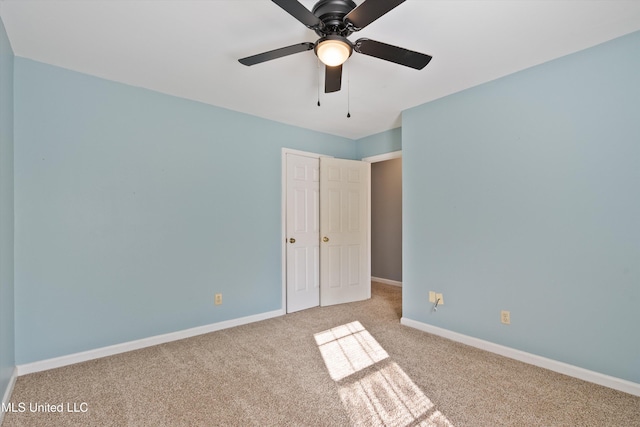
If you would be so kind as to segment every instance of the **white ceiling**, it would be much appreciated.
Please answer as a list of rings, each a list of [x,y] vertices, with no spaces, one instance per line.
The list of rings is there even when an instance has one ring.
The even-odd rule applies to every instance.
[[[236,59],[301,42],[314,42],[318,36],[269,0],[140,1],[136,0],[1,0],[0,11],[15,55],[116,81],[210,104],[301,127],[355,139],[400,126],[400,115],[403,110],[606,41],[640,29],[640,0],[408,0],[363,30],[350,36],[350,40],[365,37],[429,54],[435,57],[426,68],[419,71],[356,53],[347,62],[341,92],[320,95],[321,107],[317,106],[319,71],[317,60],[312,50],[250,67],[240,65]],[[302,4],[311,10],[314,0],[301,0]],[[349,101],[351,118],[346,117]]]

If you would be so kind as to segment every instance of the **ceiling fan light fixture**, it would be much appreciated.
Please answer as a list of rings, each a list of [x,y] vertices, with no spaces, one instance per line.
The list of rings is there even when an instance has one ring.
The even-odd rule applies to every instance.
[[[328,36],[321,39],[317,44],[315,50],[317,56],[326,66],[338,66],[343,64],[351,55],[353,50],[351,45],[345,38],[337,36]]]

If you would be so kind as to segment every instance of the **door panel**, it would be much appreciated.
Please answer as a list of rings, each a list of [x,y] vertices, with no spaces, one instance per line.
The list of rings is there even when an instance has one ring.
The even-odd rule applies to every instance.
[[[287,176],[286,229],[287,248],[286,253],[287,312],[294,312],[319,305],[319,159],[288,153],[286,158]]]
[[[329,305],[357,301],[370,298],[370,267],[368,250],[369,228],[370,222],[368,208],[370,169],[370,163],[349,160],[329,158],[320,158],[320,305]]]

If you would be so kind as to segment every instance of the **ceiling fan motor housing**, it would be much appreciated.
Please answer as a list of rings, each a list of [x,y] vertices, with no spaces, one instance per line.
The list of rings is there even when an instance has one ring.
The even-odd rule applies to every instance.
[[[337,35],[346,37],[354,32],[343,20],[344,16],[353,10],[356,6],[355,2],[351,0],[320,0],[315,5],[312,10],[313,15],[320,19],[324,25],[320,28],[316,28],[315,31],[320,37],[331,35]]]

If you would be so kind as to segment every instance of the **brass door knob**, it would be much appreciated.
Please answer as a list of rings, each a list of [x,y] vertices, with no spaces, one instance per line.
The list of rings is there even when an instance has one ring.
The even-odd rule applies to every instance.
[[[325,237],[322,238],[323,242],[328,242],[329,240],[329,238],[325,236]]]
[[[296,239],[295,241],[295,238],[290,238],[289,241],[291,243],[295,243]]]

